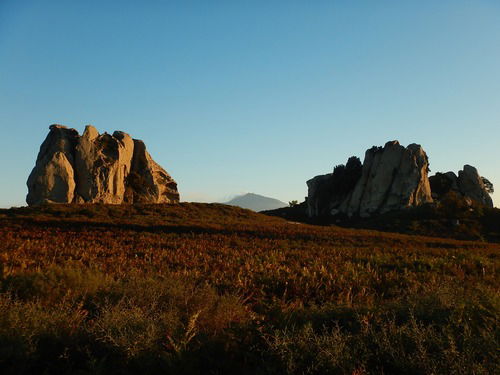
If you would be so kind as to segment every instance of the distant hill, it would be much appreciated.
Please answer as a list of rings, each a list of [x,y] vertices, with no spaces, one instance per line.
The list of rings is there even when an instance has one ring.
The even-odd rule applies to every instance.
[[[242,208],[246,208],[257,212],[265,210],[271,210],[289,206],[288,204],[276,199],[267,197],[260,195],[252,193],[248,193],[243,195],[238,196],[225,203],[225,204],[234,206],[238,206]]]

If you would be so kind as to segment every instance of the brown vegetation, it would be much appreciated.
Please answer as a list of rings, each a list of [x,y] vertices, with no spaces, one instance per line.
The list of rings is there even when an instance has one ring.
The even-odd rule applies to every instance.
[[[500,209],[489,207],[469,201],[454,192],[450,191],[442,196],[440,201],[433,204],[428,204],[417,207],[394,211],[365,218],[355,217],[348,217],[347,215],[325,216],[310,219],[306,214],[306,206],[305,202],[293,206],[262,212],[267,215],[280,217],[290,220],[319,225],[325,225],[334,224],[340,227],[376,230],[388,232],[394,232],[406,234],[450,238],[461,240],[500,242]]]
[[[110,206],[55,206],[0,210],[0,371],[4,373],[213,373],[408,374],[485,374],[498,372],[499,264],[500,245],[300,224],[225,205],[180,204],[176,205]]]

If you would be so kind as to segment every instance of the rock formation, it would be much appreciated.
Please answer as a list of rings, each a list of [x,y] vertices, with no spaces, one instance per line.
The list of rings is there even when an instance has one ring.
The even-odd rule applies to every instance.
[[[131,203],[172,203],[180,201],[176,183],[164,169],[153,161],[142,141],[133,139],[127,133],[116,131],[111,135],[105,133],[101,135],[93,126],[87,125],[81,137],[76,130],[60,125],[51,125],[49,134],[41,146],[35,166],[27,181],[28,188],[27,203],[31,205],[47,203],[108,203],[112,204]]]
[[[36,164],[27,181],[28,188],[27,203],[31,205],[43,202],[54,203],[61,203],[72,202],[74,198],[75,185],[74,170],[74,151],[78,137],[78,131],[58,125],[51,125],[49,133],[45,140],[42,144],[36,162]]]
[[[462,170],[458,172],[458,176],[453,172],[441,173],[437,173],[429,178],[432,190],[433,198],[440,201],[444,196],[450,192],[457,194],[468,200],[470,200],[478,204],[484,205],[489,207],[493,207],[493,203],[484,182],[484,178],[480,176],[476,168],[469,165],[465,165]]]
[[[100,135],[94,127],[90,126],[86,126],[84,133],[78,140],[75,150],[76,190],[76,194],[80,202],[95,202],[119,204],[123,202],[125,194],[125,186],[126,178],[130,172],[134,147],[134,143],[132,139],[128,134],[121,132],[115,132],[112,136],[108,134]]]
[[[420,205],[432,202],[430,184],[427,176],[428,170],[428,157],[420,145],[412,144],[405,148],[396,141],[386,143],[384,147],[373,147],[366,151],[361,171],[356,172],[355,166],[345,167],[350,180],[335,179],[335,173],[316,177],[308,181],[308,196],[307,201],[308,213],[310,217],[342,213],[351,216],[359,216],[364,217],[376,214]]]
[[[345,165],[340,165],[335,167],[333,173],[317,176],[307,182],[308,188],[307,210],[310,217],[320,216],[335,215],[345,208],[345,203],[352,193],[353,190],[362,173],[362,166],[358,157],[351,157]]]
[[[147,203],[179,202],[179,194],[177,190],[177,184],[163,168],[154,161],[146,150],[146,147],[143,141],[134,139],[133,144],[132,170],[128,177],[127,197],[126,200],[132,202]]]

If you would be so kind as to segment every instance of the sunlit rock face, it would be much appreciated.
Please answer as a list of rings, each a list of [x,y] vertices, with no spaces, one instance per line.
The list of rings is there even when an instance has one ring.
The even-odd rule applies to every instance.
[[[134,147],[134,143],[132,139],[128,134],[121,132],[115,132],[112,136],[108,134],[99,135],[96,129],[91,126],[87,126],[83,134],[78,140],[75,151],[75,159],[76,191],[77,199],[82,202],[122,203],[124,199],[126,179],[130,172]]]
[[[74,151],[78,138],[78,131],[59,125],[51,125],[49,133],[45,140],[42,144],[39,151],[35,166],[28,178],[27,184],[28,188],[28,194],[26,200],[29,205],[41,203],[65,203],[74,201],[75,184],[74,171]]]
[[[142,141],[132,139],[127,133],[116,131],[112,135],[105,133],[101,135],[93,126],[87,125],[81,137],[76,130],[60,125],[51,125],[49,134],[42,145],[35,166],[28,179],[28,189],[27,204],[32,205],[47,203],[106,203],[110,204],[133,203],[174,203],[180,201],[176,183],[168,173],[152,159]]]
[[[348,215],[368,216],[375,213],[383,213],[404,208],[413,207],[432,202],[431,190],[428,178],[428,157],[420,145],[412,144],[405,148],[396,141],[386,143],[383,149],[375,147],[367,150],[363,164],[363,170],[361,178],[356,185],[346,211]]]
[[[402,146],[396,141],[386,142],[384,147],[373,147],[366,151],[362,167],[358,168],[352,167],[348,169],[349,161],[345,168],[346,172],[350,169],[348,183],[344,180],[333,181],[334,173],[330,175],[317,176],[307,182],[309,190],[307,199],[308,215],[312,217],[326,215],[346,214],[350,216],[366,217],[372,215],[405,208],[413,207],[432,202],[431,190],[428,178],[428,157],[420,145],[412,144],[407,147]],[[339,196],[338,191],[343,192]]]

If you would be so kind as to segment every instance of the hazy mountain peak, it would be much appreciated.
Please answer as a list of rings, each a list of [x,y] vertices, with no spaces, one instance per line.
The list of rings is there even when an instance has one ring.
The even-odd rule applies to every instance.
[[[288,204],[277,199],[272,198],[260,195],[253,193],[244,193],[246,194],[239,195],[228,201],[224,203],[226,204],[236,206],[249,209],[256,211],[270,210],[284,207],[288,206]]]

